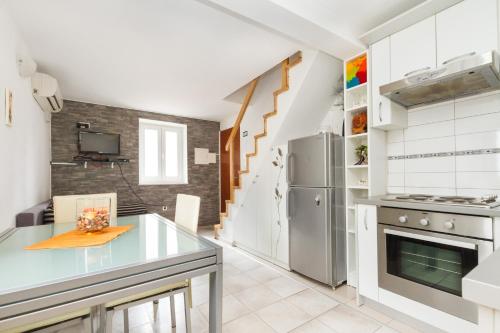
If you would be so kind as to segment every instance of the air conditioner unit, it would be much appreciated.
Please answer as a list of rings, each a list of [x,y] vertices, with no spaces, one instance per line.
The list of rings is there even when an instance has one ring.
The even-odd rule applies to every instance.
[[[63,106],[63,101],[61,93],[56,79],[46,74],[35,72],[31,78],[31,80],[33,95],[35,99],[43,111],[49,112],[53,113],[61,111]]]

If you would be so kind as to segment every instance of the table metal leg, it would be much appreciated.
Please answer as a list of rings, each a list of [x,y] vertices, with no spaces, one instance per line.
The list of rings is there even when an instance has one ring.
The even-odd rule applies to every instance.
[[[222,263],[219,263],[215,272],[210,273],[210,282],[209,315],[209,333],[222,333],[222,303],[223,273]]]

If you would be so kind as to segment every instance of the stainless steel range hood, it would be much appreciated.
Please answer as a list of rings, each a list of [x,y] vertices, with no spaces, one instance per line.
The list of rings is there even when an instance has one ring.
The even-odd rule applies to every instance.
[[[447,100],[462,96],[478,94],[484,92],[500,89],[500,80],[499,55],[495,50],[481,55],[477,55],[473,53],[445,62],[442,67],[432,70],[428,70],[382,86],[380,86],[380,94],[401,105],[407,108],[420,105],[433,103]]]

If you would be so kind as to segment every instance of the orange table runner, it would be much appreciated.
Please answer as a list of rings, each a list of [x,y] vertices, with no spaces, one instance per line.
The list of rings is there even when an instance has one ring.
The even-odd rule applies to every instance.
[[[73,230],[62,234],[57,235],[49,239],[37,243],[30,246],[25,247],[26,250],[51,249],[82,247],[102,245],[112,240],[131,229],[134,225],[123,226],[109,227],[100,232],[92,233],[88,233],[77,230]]]

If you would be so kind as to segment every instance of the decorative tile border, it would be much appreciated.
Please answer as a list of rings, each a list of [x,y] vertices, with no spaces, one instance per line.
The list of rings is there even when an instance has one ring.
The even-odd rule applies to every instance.
[[[388,156],[387,160],[417,159],[422,158],[443,157],[456,156],[479,155],[494,154],[500,154],[500,148],[491,148],[489,149],[467,150],[452,152],[429,153],[423,154],[401,155],[392,156]]]

